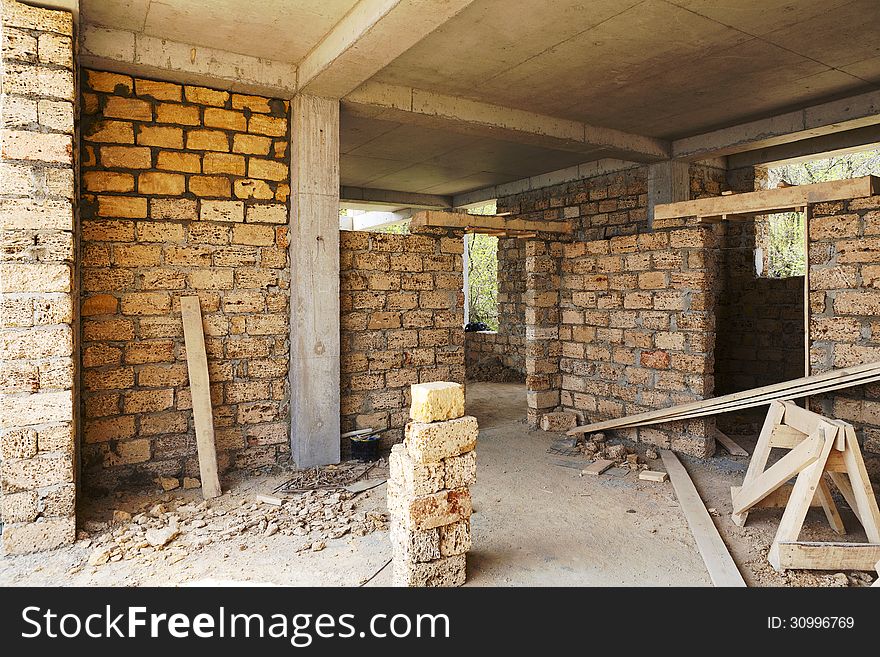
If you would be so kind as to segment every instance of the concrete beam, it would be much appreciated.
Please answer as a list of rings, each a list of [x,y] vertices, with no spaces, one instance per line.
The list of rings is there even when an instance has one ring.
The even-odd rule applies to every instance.
[[[155,77],[180,83],[203,85],[238,92],[286,98],[294,96],[296,81],[296,65],[248,56],[185,43],[175,42],[128,31],[112,29],[86,24],[81,31],[79,62],[82,66],[147,77]]]
[[[880,125],[876,125],[804,140],[732,155],[728,157],[728,163],[731,169],[754,166],[775,166],[783,164],[791,164],[847,154],[873,148],[880,148]]]
[[[344,202],[352,202],[424,209],[446,209],[453,207],[453,200],[451,196],[436,195],[422,193],[343,186],[340,190],[340,200]]]
[[[693,161],[715,156],[730,155],[785,144],[859,128],[880,124],[880,91],[873,91],[853,97],[821,104],[796,111],[777,115],[743,124],[673,141],[672,146],[672,158]]]
[[[456,195],[452,199],[453,207],[460,208],[503,197],[535,190],[575,181],[639,167],[640,165],[632,162],[612,159],[602,159],[533,176]]]
[[[371,211],[349,217],[340,218],[340,229],[344,229],[342,219],[351,219],[351,224],[348,230],[363,231],[398,224],[408,220],[412,215],[412,210],[404,210],[395,212]]]
[[[670,146],[666,141],[588,124],[409,87],[367,82],[343,99],[345,109],[357,115],[383,120],[413,124],[470,135],[500,139],[586,154],[596,154],[596,158],[613,157],[641,162],[657,161],[669,158]]]
[[[322,39],[300,62],[298,74],[298,89],[302,93],[331,98],[341,98],[369,79],[407,50],[472,3],[474,0],[360,0]]]
[[[654,208],[658,204],[690,200],[690,183],[689,172],[690,166],[688,162],[670,160],[665,162],[648,165],[648,209],[648,222],[654,221]]]
[[[339,290],[339,101],[296,95],[291,102],[290,183],[291,188],[290,239],[291,286],[290,357],[291,447],[294,461],[301,468],[339,462],[340,456],[340,327]]]

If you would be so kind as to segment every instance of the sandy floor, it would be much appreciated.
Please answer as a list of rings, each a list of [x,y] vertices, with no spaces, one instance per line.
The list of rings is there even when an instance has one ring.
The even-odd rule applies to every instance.
[[[525,425],[525,389],[521,384],[477,384],[468,385],[468,412],[478,417],[481,429],[478,451],[478,482],[472,489],[475,511],[472,521],[474,547],[468,558],[468,586],[632,586],[711,585],[670,484],[639,481],[635,474],[618,467],[599,477],[580,476],[579,470],[557,465],[547,449],[560,435],[528,431]],[[363,535],[326,540],[326,549],[316,552],[303,548],[316,537],[305,536],[242,534],[191,551],[172,542],[153,561],[125,560],[90,567],[86,561],[94,548],[81,539],[75,546],[40,555],[0,558],[0,585],[190,585],[240,582],[285,585],[358,586],[390,585],[390,547],[386,529]],[[766,553],[778,523],[779,511],[753,512],[746,528],[737,528],[730,520],[729,486],[740,484],[747,464],[746,458],[721,457],[705,461],[682,459],[708,506],[716,510],[716,523],[749,585],[864,585],[873,579],[866,575],[798,572],[780,576],[767,565]],[[236,509],[259,493],[269,493],[290,474],[279,473],[223,483],[230,490],[215,504],[216,508]],[[93,501],[84,507],[80,523],[109,520],[114,508],[133,512],[163,498],[161,493],[149,492]],[[358,495],[355,509],[359,516],[385,510],[385,485]],[[821,512],[811,512],[802,539],[839,540],[826,526]],[[178,498],[199,502],[197,491],[176,491],[165,498],[172,507]],[[842,513],[848,528],[859,527],[850,513]],[[845,540],[865,540],[856,530]],[[650,464],[653,469],[663,469],[659,461]]]

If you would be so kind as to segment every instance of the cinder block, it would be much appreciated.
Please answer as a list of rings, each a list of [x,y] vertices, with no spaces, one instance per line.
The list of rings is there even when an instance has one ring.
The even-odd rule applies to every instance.
[[[400,523],[392,522],[390,533],[394,562],[400,561],[412,563],[418,563],[432,561],[441,558],[440,539],[440,530],[436,528],[425,530],[416,530]]]
[[[410,457],[414,460],[420,462],[428,462],[439,461],[445,458],[455,456],[474,449],[478,435],[478,426],[476,418],[470,416],[466,416],[452,420],[431,423],[411,422],[406,425],[405,436],[405,444]]]
[[[445,470],[444,475],[444,484],[447,489],[466,487],[471,485],[476,482],[477,473],[476,466],[476,450],[471,450],[460,455],[444,459]]]
[[[434,561],[423,563],[404,562],[399,560],[393,563],[393,585],[399,587],[454,587],[464,585],[466,578],[466,558],[464,554],[446,557]]]
[[[411,386],[411,400],[410,415],[411,419],[417,422],[431,422],[461,418],[464,414],[464,389],[462,385],[457,383],[437,381],[437,382],[416,384]]]
[[[414,497],[432,494],[440,491],[445,487],[444,480],[445,467],[442,461],[426,463],[415,461],[410,457],[403,444],[397,444],[392,448],[390,456],[390,477],[405,495]]]
[[[440,554],[445,557],[463,554],[470,550],[471,544],[471,535],[469,518],[449,525],[442,526],[438,528]]]
[[[554,412],[552,413],[547,413],[542,416],[540,425],[542,430],[556,432],[567,431],[573,428],[577,425],[577,414],[570,412]]]

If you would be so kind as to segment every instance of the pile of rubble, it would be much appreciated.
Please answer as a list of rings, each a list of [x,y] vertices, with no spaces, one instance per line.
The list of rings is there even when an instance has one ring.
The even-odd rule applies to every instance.
[[[477,382],[516,383],[522,383],[526,380],[524,374],[515,369],[503,365],[501,358],[497,355],[487,355],[468,367],[467,372],[468,379]]]
[[[621,444],[610,444],[604,433],[596,433],[579,439],[577,445],[578,449],[583,452],[586,457],[595,460],[603,459],[614,462],[615,466],[626,467],[633,471],[648,470],[650,466],[644,461],[648,460],[652,461],[658,459],[659,455],[653,447],[648,447],[643,459],[635,448],[629,448]]]
[[[147,562],[160,561],[175,563],[183,559],[191,552],[212,544],[247,535],[268,537],[276,534],[305,537],[298,551],[323,549],[328,539],[337,539],[347,535],[363,536],[377,530],[388,530],[387,514],[371,511],[357,511],[356,494],[343,490],[313,490],[283,499],[259,496],[257,500],[228,493],[219,498],[198,502],[165,494],[163,502],[146,504],[134,513],[116,510],[111,523],[87,522],[79,536],[92,551],[88,558],[88,565],[99,566],[108,562],[135,559]]]

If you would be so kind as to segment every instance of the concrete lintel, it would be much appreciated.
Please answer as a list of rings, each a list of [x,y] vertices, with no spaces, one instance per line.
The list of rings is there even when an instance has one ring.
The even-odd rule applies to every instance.
[[[611,159],[601,159],[546,173],[456,195],[452,199],[454,207],[458,208],[494,199],[540,189],[578,180],[582,180],[639,167],[640,163]]]
[[[664,162],[648,165],[648,190],[647,195],[648,209],[648,221],[652,223],[654,216],[654,209],[657,204],[681,201],[686,201],[690,199],[690,163],[683,161],[668,160]]]
[[[649,162],[667,159],[670,149],[668,142],[657,139],[569,120],[459,97],[408,87],[369,82],[356,89],[342,100],[346,110],[354,114],[383,120],[414,124],[470,135],[496,138],[586,154],[595,154],[599,157],[610,155],[640,162]]]
[[[296,65],[162,39],[128,31],[112,29],[88,24],[82,28],[79,61],[83,66],[103,69],[126,74],[157,78],[187,84],[195,84],[239,92],[289,98],[295,93]]]
[[[880,91],[872,91],[861,95],[817,105],[800,110],[777,115],[743,124],[673,141],[672,146],[672,158],[692,161],[713,156],[730,155],[799,141],[859,128],[880,124]]]
[[[303,93],[331,98],[341,98],[372,77],[383,68],[472,3],[474,0],[360,0],[322,39],[300,62],[298,74],[298,89]]]
[[[841,155],[871,148],[880,148],[880,124],[832,134],[732,155],[727,158],[731,169],[753,166],[776,166],[782,164],[792,164],[812,160]]]
[[[453,204],[453,198],[448,196],[380,189],[364,188],[348,186],[342,186],[340,192],[340,200],[345,201],[376,204],[400,207],[407,207],[425,209],[444,209],[451,208]]]

